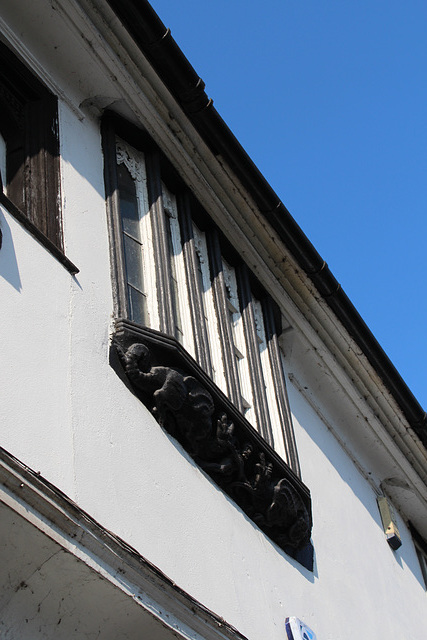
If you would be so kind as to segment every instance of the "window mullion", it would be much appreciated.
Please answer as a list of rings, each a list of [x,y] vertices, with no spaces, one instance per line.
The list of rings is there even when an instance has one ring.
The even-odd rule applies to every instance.
[[[187,351],[242,414],[285,459],[292,470],[299,475],[300,470],[286,388],[283,358],[278,342],[279,328],[276,306],[252,275],[246,264],[240,260],[212,221],[207,220],[202,209],[152,143],[137,138],[137,148],[127,147],[121,154],[121,129],[117,128],[117,135],[105,117],[103,136],[105,163],[105,180],[113,250],[113,271],[116,282],[116,313],[136,323],[165,333],[178,339]],[[135,184],[140,222],[139,228],[130,185],[130,178]],[[142,255],[142,276],[138,280],[138,262],[136,257]],[[149,310],[148,318],[133,313],[141,308]],[[124,162],[130,176],[129,180],[120,167]],[[145,152],[136,151],[143,147]]]
[[[178,195],[179,222],[183,247],[184,261],[188,286],[189,299],[196,353],[196,359],[200,365],[208,375],[212,377],[212,365],[210,351],[207,347],[209,343],[208,335],[203,307],[202,296],[199,279],[197,278],[198,268],[192,220],[188,193],[183,193]]]
[[[2,135],[0,130],[0,171],[1,183],[0,188],[6,192],[7,192],[6,164],[6,153],[7,155],[6,146],[6,141]]]
[[[110,120],[104,119],[102,126],[103,128],[103,148],[105,163],[105,170],[104,174],[107,202],[107,210],[109,218],[110,246],[112,247],[111,256],[112,273],[116,287],[114,287],[114,302],[118,317],[130,317],[126,280],[123,276],[126,272],[125,266],[124,249],[122,241],[122,226],[120,212],[120,205],[117,170],[116,151],[116,136],[115,129]]]
[[[300,468],[294,432],[292,424],[292,419],[286,387],[286,382],[283,369],[281,351],[278,342],[278,337],[276,325],[274,317],[273,302],[270,298],[263,298],[262,303],[267,341],[269,355],[275,390],[276,400],[279,413],[284,444],[287,456],[287,461],[289,465],[296,474],[300,477]]]
[[[190,330],[192,326],[191,305],[190,307],[188,280],[184,258],[183,242],[179,220],[178,200],[176,194],[169,190],[168,186],[162,182],[163,196],[163,202],[166,219],[170,249],[169,253],[172,278],[171,284],[172,288],[173,296],[172,304],[177,338],[194,358],[195,350],[194,332]]]
[[[246,265],[242,263],[236,270],[237,279],[240,298],[244,330],[247,348],[247,353],[254,400],[256,420],[261,435],[271,444],[273,443],[272,431],[265,389],[264,379],[258,344],[255,316],[253,306],[252,295],[248,273]]]
[[[228,308],[228,301],[224,277],[218,233],[215,229],[211,229],[207,235],[209,259],[213,283],[213,289],[215,306],[217,314],[223,356],[226,381],[229,396],[231,400],[241,412],[243,411],[242,400],[240,390],[238,374],[235,358],[234,349],[234,342],[230,322]]]
[[[173,296],[171,285],[171,270],[167,230],[166,226],[167,222],[163,207],[162,188],[159,153],[157,151],[146,155],[147,183],[153,234],[154,255],[160,258],[156,260],[157,288],[157,294],[160,319],[160,331],[175,336],[175,324],[172,304]]]

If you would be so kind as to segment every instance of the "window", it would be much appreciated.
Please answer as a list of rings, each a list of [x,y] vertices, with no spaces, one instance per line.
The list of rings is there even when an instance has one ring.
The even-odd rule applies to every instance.
[[[6,177],[6,142],[0,132],[0,175],[2,179],[2,182]]]
[[[414,543],[424,582],[424,585],[427,591],[427,543],[421,536],[415,528],[410,524],[410,528],[412,535]]]
[[[57,98],[47,90],[4,44],[0,42],[0,167],[3,190],[8,199],[24,217],[32,225],[58,249],[62,249],[62,240],[59,204],[59,182],[58,178],[59,156],[57,105]]]
[[[310,492],[300,479],[299,465],[287,396],[281,351],[278,342],[281,326],[280,310],[221,230],[216,225],[147,133],[108,112],[102,120],[102,131],[115,315],[115,328],[110,350],[110,363],[127,386],[151,412],[161,426],[174,437],[202,470],[281,548],[309,569],[313,570],[313,548],[310,541],[312,522]]]
[[[178,341],[245,418],[299,476],[299,466],[288,403],[281,353],[278,343],[281,319],[278,307],[250,271],[239,255],[238,248],[233,247],[209,217],[150,138],[141,131],[109,114],[104,121],[104,150],[106,161],[106,182],[109,198],[112,234],[114,279],[116,284],[116,311],[118,316],[171,337]]]
[[[423,550],[422,548],[416,545],[416,549],[421,568],[422,573],[426,589],[427,589],[427,553],[424,548]]]

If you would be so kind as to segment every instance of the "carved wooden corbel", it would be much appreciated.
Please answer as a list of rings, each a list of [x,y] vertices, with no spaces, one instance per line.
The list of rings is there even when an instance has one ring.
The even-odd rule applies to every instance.
[[[251,426],[175,340],[158,332],[142,328],[122,319],[117,324],[113,345],[133,392],[140,398],[163,428],[180,443],[196,462],[277,545],[308,568],[312,569],[313,553],[310,541],[311,527],[311,504],[309,491],[298,478]]]

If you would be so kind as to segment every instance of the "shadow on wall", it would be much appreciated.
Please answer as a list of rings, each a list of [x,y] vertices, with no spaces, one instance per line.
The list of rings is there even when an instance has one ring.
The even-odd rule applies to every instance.
[[[11,230],[1,207],[0,209],[0,228],[2,236],[2,242],[0,252],[0,276],[19,292],[22,290],[22,286],[18,266]]]
[[[317,478],[317,484],[310,475],[308,468],[303,470],[303,479],[312,490],[314,528],[319,520],[328,521],[332,531],[335,523],[339,522],[342,533],[348,535],[349,546],[363,550],[363,538],[367,549],[371,542],[372,530],[365,531],[352,523],[350,515],[352,511],[346,503],[349,490],[353,495],[357,505],[366,511],[370,520],[379,531],[379,535],[383,540],[385,554],[390,554],[401,570],[408,569],[419,583],[424,586],[420,567],[412,537],[404,521],[396,509],[398,526],[402,539],[402,545],[396,552],[390,548],[386,540],[376,499],[377,495],[373,488],[357,467],[311,404],[293,383],[288,388],[291,404],[296,419],[321,454],[324,459],[323,474],[323,488],[321,496],[316,489],[322,482],[319,461],[315,463],[311,455],[311,465]],[[330,501],[325,513],[325,492],[334,495],[334,500]],[[338,476],[342,480],[341,490],[337,485]],[[299,445],[300,451],[305,449]],[[314,548],[316,543],[314,538]],[[318,567],[316,562],[316,572]]]

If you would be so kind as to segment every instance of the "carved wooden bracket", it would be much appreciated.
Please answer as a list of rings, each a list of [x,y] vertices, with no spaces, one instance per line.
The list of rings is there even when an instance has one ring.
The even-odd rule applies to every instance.
[[[310,541],[312,523],[310,492],[296,475],[245,419],[176,340],[153,330],[142,328],[127,320],[119,320],[117,324],[112,346],[112,364],[118,364],[116,354],[133,391],[148,408],[161,426],[180,443],[195,461],[280,548],[311,570],[313,563],[313,551]]]

